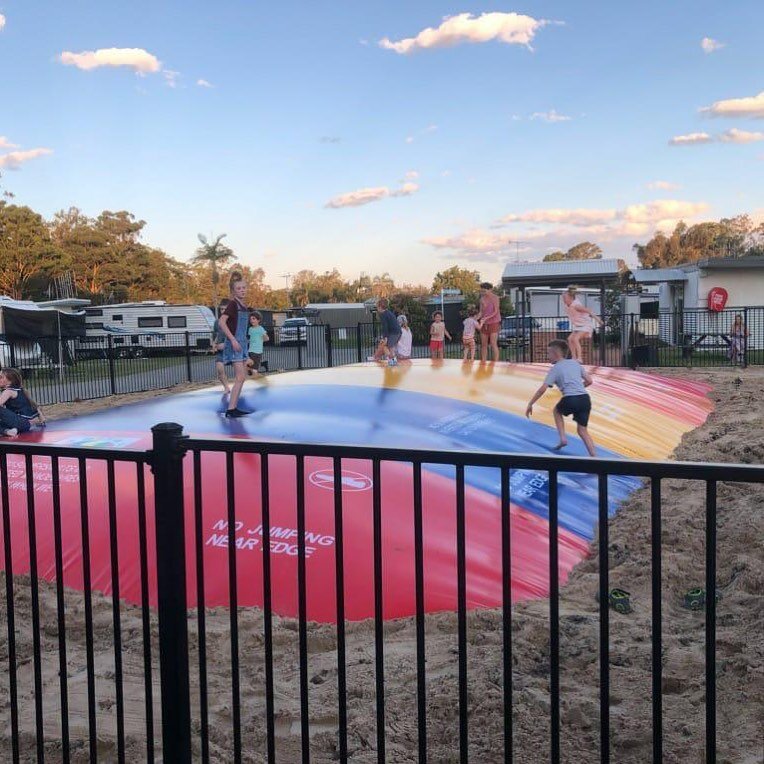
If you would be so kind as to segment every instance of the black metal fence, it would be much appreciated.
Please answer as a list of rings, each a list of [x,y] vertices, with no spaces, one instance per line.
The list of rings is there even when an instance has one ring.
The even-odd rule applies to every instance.
[[[209,333],[182,332],[89,337],[61,340],[55,336],[17,342],[0,338],[0,365],[21,368],[30,391],[40,404],[90,399],[117,394],[168,388],[179,383],[212,381],[216,378],[215,355]],[[584,362],[614,367],[710,367],[730,365],[742,366],[764,364],[764,307],[746,307],[714,313],[701,310],[655,313],[651,318],[634,314],[613,314],[606,317],[605,328],[582,340]],[[377,324],[366,323],[342,329],[321,325],[270,328],[271,336],[263,351],[263,371],[325,368],[366,361],[377,349],[380,331]],[[566,339],[570,334],[567,317],[510,317],[504,319],[498,336],[500,360],[514,362],[546,362],[546,346],[551,339]],[[413,324],[411,358],[430,358],[429,324]],[[445,342],[444,357],[454,359],[463,358],[464,350],[460,333]],[[739,314],[745,328],[736,336],[732,325]],[[480,340],[475,355],[480,358]]]
[[[433,738],[428,736],[429,692],[433,678],[428,670],[425,561],[426,525],[423,521],[423,466],[447,465],[453,469],[457,604],[454,665],[458,689],[450,741],[458,761],[517,761],[513,743],[519,710],[513,707],[513,634],[511,532],[512,469],[537,470],[548,478],[548,624],[545,673],[548,677],[548,718],[532,710],[544,761],[560,762],[562,690],[558,488],[560,477],[572,472],[596,476],[598,510],[599,682],[598,761],[619,761],[611,740],[608,490],[611,475],[637,476],[649,480],[652,594],[651,647],[652,762],[663,757],[662,560],[668,549],[661,535],[663,480],[699,481],[705,484],[705,762],[716,762],[717,484],[764,481],[764,467],[576,458],[187,439],[178,425],[164,424],[153,428],[153,450],[143,452],[0,443],[0,466],[5,586],[1,612],[7,626],[7,702],[0,707],[9,760],[72,761],[86,751],[90,761],[138,759],[173,761],[351,761],[348,734],[350,700],[373,694],[375,724],[364,732],[369,756],[378,762],[406,760],[433,761]],[[480,699],[470,694],[466,554],[470,526],[465,507],[465,470],[476,466],[496,469],[501,485],[501,639],[491,648],[503,704],[503,732],[478,757],[469,754],[479,731],[475,711]],[[391,463],[406,465],[413,482],[415,676],[416,710],[413,731],[392,728],[385,722],[396,701],[385,673],[384,579],[386,564],[382,545],[384,468]],[[306,459],[332,460],[334,514],[336,689],[333,710],[322,709],[321,735],[331,737],[330,753],[316,754],[310,703],[320,689],[311,676],[309,637],[318,627],[307,620],[309,596],[306,561]],[[342,468],[347,460],[366,461],[374,478],[370,520],[373,528],[373,687],[356,685],[347,670],[346,576]],[[296,502],[297,610],[295,680],[278,687],[275,667],[285,643],[274,636],[273,592],[286,583],[272,575],[272,459],[294,459]],[[263,606],[262,632],[241,642],[240,623],[247,613],[238,606],[238,570],[236,472],[246,462],[257,466],[261,507]],[[206,607],[203,522],[205,481],[225,487],[227,549],[229,673],[223,685],[212,680],[209,656],[221,650],[220,627],[210,632]],[[141,604],[136,610],[120,603],[119,528],[127,523],[125,506],[118,506],[116,475],[129,482],[137,517]],[[64,472],[75,475],[81,530],[82,596],[63,588],[61,479]],[[52,599],[38,569],[38,476],[45,473],[51,493],[55,565]],[[94,582],[91,575],[92,528],[102,523],[108,530],[111,580]],[[26,528],[13,526],[9,488],[26,496]],[[72,719],[72,681],[82,675],[86,722]],[[299,725],[285,732],[277,714],[277,700],[299,707]],[[71,630],[76,619],[84,624],[84,653],[73,666]],[[224,474],[203,475],[202,460],[213,453],[224,456]],[[26,546],[30,561],[29,576],[11,573],[21,544]],[[242,695],[263,697],[263,707],[253,718],[243,715]],[[58,672],[57,698],[44,697],[43,678],[50,675],[52,661]],[[194,571],[198,608],[188,611],[187,573]],[[106,482],[105,500],[96,501],[88,486],[100,473]],[[108,632],[109,672],[97,671],[106,657],[93,644]],[[155,719],[157,644],[161,714]],[[158,623],[150,603],[150,582],[156,581]],[[184,495],[184,470],[192,472],[193,495]],[[90,590],[107,585],[114,594],[108,600]],[[682,751],[698,742],[681,736]],[[226,710],[227,730],[221,728],[221,708]],[[134,673],[128,693],[126,683],[129,665]]]

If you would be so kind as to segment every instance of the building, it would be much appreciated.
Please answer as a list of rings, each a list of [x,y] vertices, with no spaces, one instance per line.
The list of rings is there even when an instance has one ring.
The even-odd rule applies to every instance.
[[[764,305],[764,257],[746,257],[742,258],[715,258],[663,269],[638,269],[633,273],[636,283],[646,285],[657,285],[659,289],[659,306],[661,311],[678,311],[708,308],[708,293],[715,288],[725,289],[728,295],[727,307],[736,308]]]
[[[301,311],[301,315],[308,319],[311,323],[327,325],[333,328],[343,328],[354,327],[361,323],[370,323],[372,319],[369,307],[366,303],[309,303]]]
[[[735,314],[742,313],[750,330],[749,349],[755,349],[764,346],[764,329],[756,318],[764,309],[764,257],[746,257],[742,258],[714,258],[664,269],[637,269],[633,275],[638,285],[654,285],[658,287],[660,322],[659,336],[663,342],[698,347],[722,346]],[[726,302],[713,306],[709,304],[710,296],[726,293]]]

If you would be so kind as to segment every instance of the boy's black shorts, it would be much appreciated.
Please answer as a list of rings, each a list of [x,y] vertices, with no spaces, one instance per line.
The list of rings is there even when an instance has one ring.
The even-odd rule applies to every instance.
[[[582,395],[565,396],[560,400],[556,406],[557,411],[564,416],[572,415],[575,422],[583,427],[587,427],[591,411],[591,397],[587,394],[580,394]]]

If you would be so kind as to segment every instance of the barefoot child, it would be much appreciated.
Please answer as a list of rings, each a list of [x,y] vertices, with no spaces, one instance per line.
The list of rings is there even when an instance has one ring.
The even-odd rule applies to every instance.
[[[543,396],[547,389],[556,385],[561,391],[563,396],[554,408],[554,418],[559,436],[559,444],[553,449],[557,451],[567,446],[564,416],[572,415],[577,425],[577,433],[585,445],[590,456],[595,456],[595,445],[587,429],[591,408],[591,399],[585,388],[592,384],[592,379],[578,360],[571,359],[569,345],[563,340],[552,340],[548,346],[548,357],[552,365],[544,381],[529,402],[526,411],[526,416],[530,417],[533,412],[533,405]]]
[[[384,358],[393,366],[396,362],[396,349],[402,333],[401,328],[394,313],[390,309],[388,300],[382,297],[377,304],[377,310],[379,315],[381,327],[381,337],[375,354],[368,359],[374,361],[379,361]]]
[[[476,332],[480,330],[482,324],[476,318],[478,311],[476,307],[471,307],[468,312],[468,316],[463,323],[463,328],[462,341],[464,349],[463,361],[475,361],[475,349],[476,345],[475,340]]]
[[[248,340],[249,345],[248,348],[249,361],[247,364],[249,368],[248,375],[258,377],[262,359],[264,342],[268,341],[269,337],[265,329],[261,326],[262,318],[262,314],[257,311],[253,311],[249,317]]]
[[[230,393],[230,386],[227,375],[223,356],[223,352],[225,345],[225,336],[219,326],[219,320],[216,318],[213,328],[213,348],[215,352],[215,365],[216,375],[223,386],[225,396]]]
[[[15,369],[6,368],[0,371],[0,420],[0,434],[9,437],[14,437],[20,433],[28,432],[36,419],[40,424],[44,424],[44,418],[36,403],[29,397],[23,387],[21,374]]]
[[[430,328],[430,347],[431,357],[433,360],[444,359],[444,339],[448,338],[449,342],[452,338],[446,329],[442,314],[436,311],[433,315],[433,321]]]

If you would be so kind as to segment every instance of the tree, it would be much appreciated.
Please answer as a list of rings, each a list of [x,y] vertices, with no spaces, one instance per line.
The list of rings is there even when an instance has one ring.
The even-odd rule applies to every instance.
[[[218,289],[220,277],[219,268],[226,265],[237,257],[231,248],[221,243],[227,234],[218,235],[212,242],[202,234],[197,234],[201,245],[190,262],[209,265],[211,270],[212,292],[213,303],[216,315],[219,316],[219,304]]]
[[[565,252],[558,250],[547,255],[543,258],[543,262],[568,261],[572,261],[594,259],[601,259],[603,254],[602,250],[598,245],[591,242],[586,241],[576,244]]]
[[[56,249],[50,237],[48,228],[43,218],[27,206],[9,205],[0,201],[0,292],[18,300],[26,297],[25,291],[32,278],[45,274],[55,275],[63,269],[64,259]]]
[[[290,293],[290,299],[293,304],[303,307],[308,304],[315,303],[348,302],[354,292],[351,285],[346,282],[338,271],[335,269],[321,274],[311,270],[300,270],[293,278]]]
[[[461,268],[456,265],[441,272],[436,273],[433,281],[432,292],[439,294],[442,289],[458,289],[465,297],[478,294],[480,286],[480,276],[479,272]]]
[[[658,232],[645,244],[635,244],[634,249],[642,266],[646,268],[670,267],[716,257],[742,257],[764,252],[764,225],[755,226],[749,215],[739,215],[731,218],[724,218],[717,222],[705,222],[690,226],[681,221],[676,226],[672,234],[667,237],[663,232]]]

